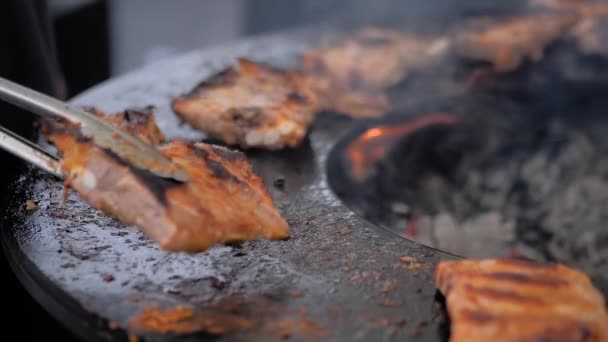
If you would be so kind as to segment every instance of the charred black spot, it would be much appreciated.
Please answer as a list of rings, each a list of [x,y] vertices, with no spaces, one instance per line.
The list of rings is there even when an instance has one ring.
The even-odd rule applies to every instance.
[[[303,104],[307,102],[307,98],[304,96],[296,92],[292,92],[287,95],[288,102],[289,101],[301,104]]]
[[[220,156],[223,159],[227,160],[231,162],[235,162],[240,160],[244,161],[246,159],[245,154],[239,151],[235,150],[231,150],[227,148],[220,146],[216,146],[218,147],[214,147],[214,152]]]
[[[286,181],[284,177],[278,177],[278,178],[274,180],[273,185],[279,190],[283,191],[285,188],[285,183]]]
[[[493,320],[493,316],[489,314],[483,312],[477,311],[469,311],[468,313],[467,311],[467,316],[473,321],[479,324],[481,324],[489,322]]]
[[[84,138],[81,133],[80,128],[73,126],[67,126],[60,121],[54,120],[43,120],[42,123],[42,132],[46,135],[71,135],[77,138],[77,139]]]
[[[236,124],[241,126],[252,127],[258,127],[262,124],[263,114],[262,109],[258,107],[241,107],[237,108],[234,108],[228,111],[228,118]]]
[[[200,157],[205,160],[205,163],[207,167],[212,173],[215,176],[222,179],[227,179],[235,182],[239,182],[239,179],[232,174],[220,163],[212,159],[208,152],[202,148],[192,147],[195,153]]]
[[[194,95],[200,90],[204,88],[222,86],[226,86],[234,83],[235,78],[237,75],[235,69],[232,67],[225,69],[214,74],[207,79],[201,82],[193,88],[193,91],[188,95]]]
[[[142,109],[128,109],[123,112],[124,117],[126,122],[137,125],[144,125],[148,122],[150,115],[155,107],[149,106]]]
[[[593,339],[593,335],[594,335],[590,329],[586,326],[581,326],[579,327],[580,335],[580,341],[592,341]]]
[[[210,281],[210,285],[215,289],[220,291],[225,289],[229,287],[231,283],[232,282],[228,281],[221,280],[218,278],[211,276],[213,277],[206,278]]]
[[[91,141],[92,139],[88,137],[86,137],[81,134],[78,134],[76,140],[79,143],[86,143]]]
[[[166,205],[167,201],[166,192],[170,189],[181,185],[182,183],[173,180],[160,177],[148,171],[134,166],[126,161],[109,149],[103,149],[104,152],[118,163],[128,167],[133,173],[151,192],[162,204]]]

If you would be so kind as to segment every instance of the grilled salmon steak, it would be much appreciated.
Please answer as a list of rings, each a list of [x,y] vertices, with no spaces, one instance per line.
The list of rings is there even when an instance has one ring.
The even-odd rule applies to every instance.
[[[499,341],[584,341],[593,342],[608,341],[608,314],[606,310],[604,299],[599,291],[594,288],[589,278],[580,272],[559,264],[543,264],[529,261],[513,260],[465,260],[440,262],[435,271],[436,285],[446,298],[447,309],[451,322],[451,342]]]
[[[566,35],[573,26],[577,19],[576,15],[569,13],[555,13],[543,12],[505,18],[476,18],[471,20],[454,34],[453,41],[453,48],[456,54],[467,59],[490,63],[496,72],[506,72],[515,71],[524,61],[538,62],[542,57],[547,46]]]
[[[305,137],[318,109],[316,97],[309,85],[309,81],[297,71],[280,71],[263,64],[253,62],[246,59],[239,59],[236,66],[228,68],[196,86],[189,94],[176,98],[172,104],[173,110],[185,121],[191,125],[230,145],[238,145],[243,148],[263,148],[273,150],[281,149],[285,147],[298,147]]]
[[[393,86],[405,79],[410,72],[432,65],[447,51],[448,41],[438,37],[405,33],[388,29],[370,27],[361,30],[347,38],[330,46],[307,52],[302,56],[301,62],[303,70],[309,75],[316,77],[316,87],[325,108],[356,116],[378,116],[390,109],[390,104],[383,92],[386,88]]]
[[[110,151],[98,147],[80,135],[77,127],[64,121],[45,121],[41,130],[49,141],[56,146],[62,157],[62,169],[66,177],[65,186],[73,189],[94,207],[126,224],[137,226],[150,238],[158,242],[163,249],[178,251],[196,252],[205,250],[214,244],[261,238],[280,239],[288,237],[288,225],[275,208],[261,178],[254,173],[244,154],[221,147],[208,144],[188,144],[179,140],[157,147],[159,152],[187,171],[191,179],[184,184],[157,177],[148,171],[135,168]],[[115,116],[107,116],[97,111],[98,116],[134,134],[147,143],[158,144],[163,138],[155,123],[153,114],[149,110],[145,112],[128,111]]]

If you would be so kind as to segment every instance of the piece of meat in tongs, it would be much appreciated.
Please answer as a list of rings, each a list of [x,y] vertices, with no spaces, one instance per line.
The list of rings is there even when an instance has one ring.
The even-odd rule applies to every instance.
[[[81,138],[71,125],[65,122],[47,121],[43,126],[43,134],[63,155],[62,168],[66,176],[66,185],[74,189],[95,207],[125,223],[137,225],[150,237],[160,243],[161,247],[171,250],[201,251],[217,243],[263,238],[278,239],[288,237],[288,225],[277,211],[260,178],[254,174],[243,153],[208,144],[188,144],[177,140],[156,148],[161,154],[184,169],[191,178],[188,182],[178,183],[165,180],[133,167],[115,155]],[[117,115],[109,116],[96,112],[100,118],[121,126],[150,144],[157,144],[162,141],[152,113],[148,112],[127,111]]]
[[[53,98],[0,77],[0,98],[6,101],[43,116],[58,117],[65,119],[77,124],[82,136],[95,142],[95,144],[108,150],[126,160],[137,167],[150,172],[161,178],[173,179],[177,181],[188,181],[188,176],[184,170],[170,161],[151,146],[125,131],[117,128],[108,123],[98,119],[82,110],[71,107],[64,103]],[[31,153],[37,148],[3,128],[0,143],[0,147],[28,161],[35,163],[51,173],[55,173],[55,163],[41,152],[37,153]]]
[[[329,46],[307,52],[301,57],[302,68],[312,80],[312,84],[319,95],[324,109],[337,111],[357,117],[374,117],[385,113],[391,108],[390,103],[384,92],[388,88],[404,80],[411,72],[425,68],[437,62],[448,51],[449,41],[443,37],[431,35],[407,33],[389,29],[370,27],[359,30],[351,36]]]
[[[81,126],[63,119],[42,121],[42,134],[56,147],[63,159],[59,161],[12,135],[5,134],[1,137],[2,147],[15,153],[45,170],[65,179],[66,187],[72,188],[93,206],[127,224],[136,225],[149,237],[157,241],[163,249],[198,252],[218,243],[261,238],[280,239],[288,236],[288,225],[277,211],[260,177],[254,174],[243,154],[208,144],[192,144],[176,141],[155,148],[164,138],[154,121],[150,108],[142,112],[126,111],[117,115],[109,116],[95,110],[89,119],[100,122],[125,135],[132,135],[187,175],[187,182],[156,175],[152,171],[137,166],[111,149],[101,146],[83,134]],[[117,139],[123,135],[113,135]]]
[[[230,145],[238,145],[243,148],[261,148],[276,150],[288,147],[299,147],[303,141],[319,107],[317,99],[303,75],[293,70],[282,71],[263,64],[240,58],[236,65],[223,70],[197,85],[189,94],[176,98],[172,104],[173,110],[185,121],[193,126]]]

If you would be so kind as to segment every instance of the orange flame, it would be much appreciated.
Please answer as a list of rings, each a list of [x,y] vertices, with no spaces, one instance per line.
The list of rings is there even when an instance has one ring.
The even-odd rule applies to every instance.
[[[350,171],[353,178],[358,182],[362,182],[367,178],[370,168],[374,165],[402,138],[428,126],[437,125],[450,125],[459,122],[460,118],[452,114],[440,113],[433,113],[416,119],[396,124],[376,126],[367,130],[354,141],[346,148],[346,156],[350,164]]]

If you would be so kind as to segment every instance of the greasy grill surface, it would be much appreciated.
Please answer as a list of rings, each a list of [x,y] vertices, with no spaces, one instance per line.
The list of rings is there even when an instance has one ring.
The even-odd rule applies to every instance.
[[[228,246],[219,246],[197,255],[164,252],[135,229],[122,225],[93,209],[72,194],[65,205],[60,204],[62,184],[56,180],[36,174],[25,175],[10,193],[12,197],[2,233],[2,242],[28,288],[56,316],[88,339],[107,340],[122,330],[110,331],[108,326],[143,334],[152,340],[177,339],[171,332],[197,332],[191,339],[219,335],[221,340],[276,340],[290,336],[293,340],[354,340],[405,339],[415,335],[418,341],[434,341],[440,338],[434,303],[433,269],[438,260],[449,256],[407,241],[363,221],[342,205],[327,187],[324,172],[324,164],[329,150],[340,134],[352,126],[349,120],[324,113],[312,129],[310,137],[296,150],[275,153],[258,151],[247,153],[254,168],[264,179],[279,210],[291,226],[290,238],[285,241],[257,241]],[[202,135],[179,123],[169,107],[171,99],[190,90],[201,80],[227,67],[234,58],[244,56],[283,67],[297,62],[297,54],[311,47],[319,37],[313,33],[298,33],[293,35],[262,38],[219,49],[197,52],[102,85],[75,100],[79,105],[95,105],[107,112],[117,112],[128,108],[155,105],[157,122],[168,139],[181,138],[200,139]],[[27,213],[23,207],[28,197],[38,203],[38,210]],[[414,267],[400,259],[405,256],[415,259]],[[226,317],[218,322],[214,317]]]
[[[241,152],[233,151],[221,146],[200,143],[192,144],[176,140],[157,147],[159,152],[185,170],[193,178],[184,184],[156,177],[147,171],[134,168],[113,153],[95,146],[92,142],[82,138],[76,128],[64,122],[44,122],[43,135],[56,146],[62,156],[61,167],[65,177],[66,192],[71,187],[94,207],[126,224],[136,225],[150,238],[158,242],[163,249],[178,251],[200,252],[216,244],[261,238],[280,239],[288,237],[288,225],[278,213],[260,177],[253,172],[247,159]],[[140,113],[128,110],[116,115],[106,115],[97,111],[98,117],[124,128],[149,144],[158,145],[163,139],[152,113]]]
[[[608,315],[602,295],[594,288],[589,278],[582,273],[558,264],[539,264],[534,262],[511,260],[467,260],[441,262],[436,268],[436,285],[446,298],[447,307],[451,322],[451,333],[450,342],[499,340],[503,341],[605,341],[608,337]]]

